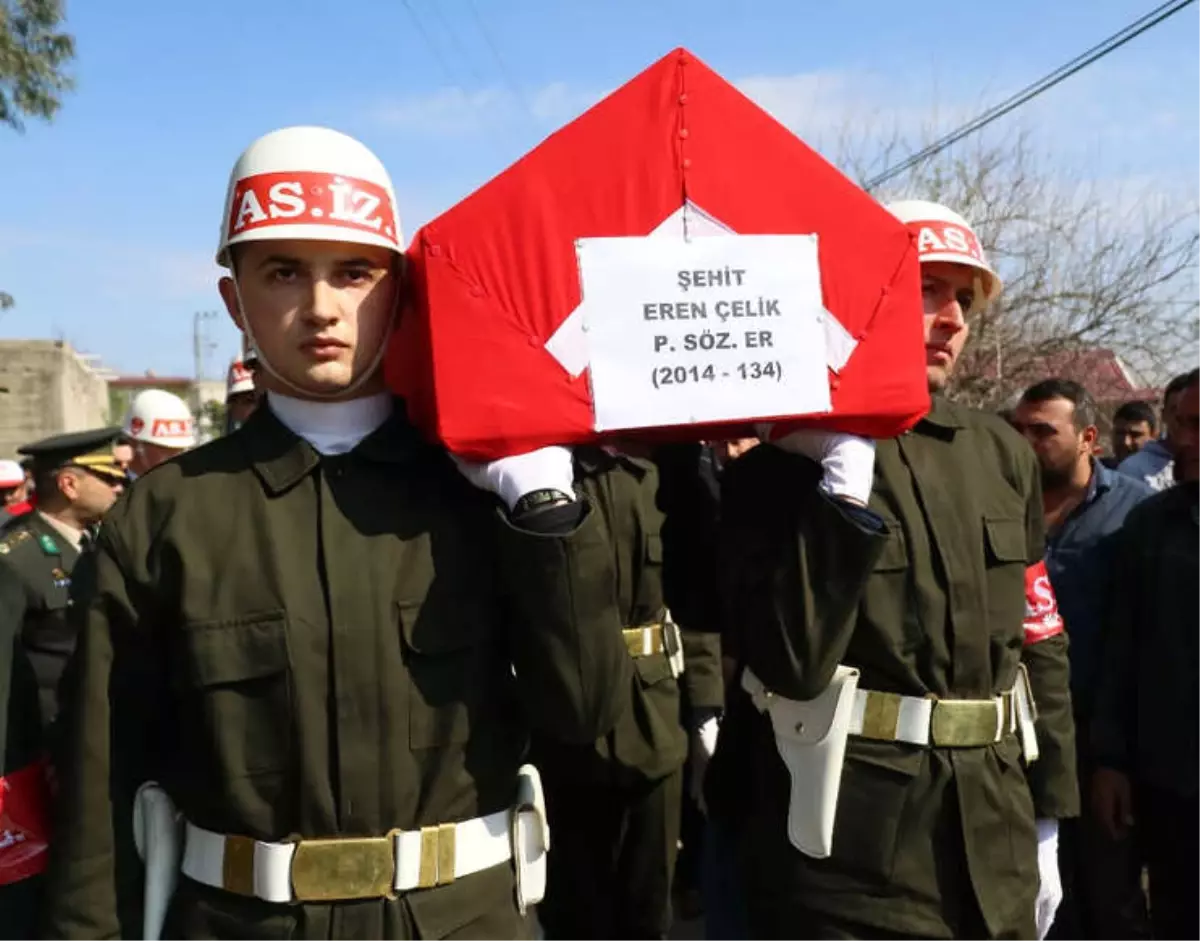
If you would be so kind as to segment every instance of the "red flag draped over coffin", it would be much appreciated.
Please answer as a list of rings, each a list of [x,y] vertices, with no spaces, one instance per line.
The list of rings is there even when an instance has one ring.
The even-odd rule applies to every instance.
[[[885,438],[911,427],[928,410],[919,267],[912,237],[901,223],[804,143],[685,49],[666,56],[540,144],[526,156],[416,233],[408,252],[413,297],[385,359],[389,385],[406,399],[416,422],[455,452],[483,460],[552,445],[598,440],[587,373],[573,376],[545,346],[581,301],[576,238],[648,235],[687,203],[738,234],[817,234],[824,305],[856,343],[847,362],[829,375],[833,411],[801,418],[799,424]],[[656,431],[652,437],[723,437],[742,433],[747,423]]]

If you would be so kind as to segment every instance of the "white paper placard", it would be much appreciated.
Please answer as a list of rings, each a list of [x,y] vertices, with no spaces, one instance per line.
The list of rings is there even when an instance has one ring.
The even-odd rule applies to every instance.
[[[830,408],[825,330],[816,235],[712,235],[690,241],[648,237],[589,238],[577,242],[583,301],[581,305],[588,352],[597,432],[827,412]]]

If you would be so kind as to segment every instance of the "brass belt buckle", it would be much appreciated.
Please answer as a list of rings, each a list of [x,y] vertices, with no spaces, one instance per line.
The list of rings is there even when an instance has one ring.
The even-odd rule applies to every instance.
[[[321,902],[394,897],[395,853],[394,836],[383,837],[318,839],[302,840],[297,843],[291,866],[292,890],[298,902]]]
[[[623,629],[622,635],[630,656],[636,659],[647,655],[646,640],[649,635],[648,628],[637,627]]]
[[[997,704],[991,700],[955,700],[939,699],[934,703],[931,721],[931,744],[937,747],[979,747],[992,744],[997,740]]]

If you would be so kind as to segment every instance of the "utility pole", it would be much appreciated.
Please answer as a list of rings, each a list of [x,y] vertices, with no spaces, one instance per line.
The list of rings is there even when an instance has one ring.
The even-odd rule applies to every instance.
[[[211,435],[211,429],[204,428],[203,415],[204,402],[201,393],[201,382],[206,378],[206,354],[218,345],[207,340],[204,322],[216,319],[217,311],[209,311],[198,311],[194,313],[193,322],[194,379],[190,404],[196,417],[202,440],[207,440]]]
[[[211,345],[206,340],[203,325],[203,321],[215,319],[216,311],[198,311],[194,313],[193,324],[194,381],[198,382],[205,378],[205,352]]]

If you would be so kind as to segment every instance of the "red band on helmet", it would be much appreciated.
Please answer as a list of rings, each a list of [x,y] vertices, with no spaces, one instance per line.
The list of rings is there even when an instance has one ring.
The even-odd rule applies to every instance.
[[[240,180],[235,188],[228,221],[228,238],[232,239],[247,232],[271,226],[292,225],[313,225],[337,227],[375,234],[395,242],[397,237],[392,203],[389,195],[383,187],[365,180],[324,172],[296,171],[259,174]]]
[[[152,437],[170,438],[175,437],[191,437],[190,421],[183,419],[174,419],[156,418],[153,422],[151,432]]]
[[[1026,568],[1025,577],[1024,645],[1028,646],[1048,639],[1064,632],[1064,622],[1058,610],[1056,596],[1053,590],[1044,562],[1039,562]]]
[[[965,227],[951,223],[931,220],[907,223],[907,227],[916,237],[919,258],[934,254],[955,254],[969,257],[980,263],[984,263],[983,251],[974,233]]]

